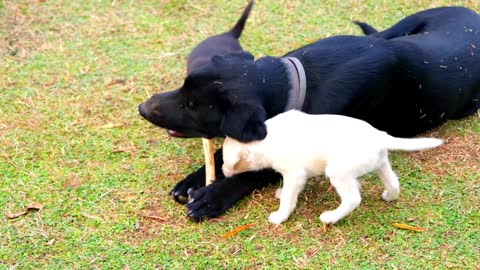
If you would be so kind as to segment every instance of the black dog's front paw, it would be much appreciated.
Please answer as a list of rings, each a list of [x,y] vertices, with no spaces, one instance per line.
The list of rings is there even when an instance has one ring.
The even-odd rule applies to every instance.
[[[184,204],[188,202],[188,193],[192,191],[192,190],[196,190],[204,186],[205,186],[205,175],[204,170],[201,169],[191,174],[184,179],[177,183],[172,190],[171,194],[176,202]]]
[[[187,206],[188,211],[188,215],[194,222],[199,222],[206,218],[212,218],[217,217],[224,213],[235,201],[233,201],[227,196],[230,194],[224,194],[218,186],[214,181],[211,185],[189,192],[189,200]]]
[[[212,182],[209,186],[203,187],[197,190],[192,190],[189,194],[190,198],[187,205],[188,211],[188,216],[193,220],[198,222],[205,218],[212,218],[220,216],[236,202],[257,189],[260,189],[272,183],[279,182],[281,175],[272,170],[263,170],[256,172],[248,172],[240,174],[227,178],[218,178]]]

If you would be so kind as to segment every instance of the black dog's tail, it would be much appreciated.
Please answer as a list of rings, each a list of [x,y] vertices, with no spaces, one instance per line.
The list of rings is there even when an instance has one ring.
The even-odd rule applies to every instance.
[[[235,25],[230,31],[237,39],[241,36],[243,30],[247,19],[252,8],[254,3],[254,0],[250,0],[249,4],[247,6],[243,12],[240,18]]]
[[[379,32],[376,29],[366,23],[357,21],[352,21],[358,26],[359,26],[364,34],[367,35],[373,34]]]

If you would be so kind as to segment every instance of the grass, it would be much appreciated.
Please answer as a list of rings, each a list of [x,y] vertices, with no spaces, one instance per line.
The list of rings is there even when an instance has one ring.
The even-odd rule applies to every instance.
[[[276,227],[269,224],[266,216],[279,205],[273,197],[275,187],[269,187],[244,199],[220,218],[197,224],[188,220],[184,206],[174,203],[168,194],[173,185],[202,163],[201,143],[199,139],[185,140],[169,138],[165,132],[143,121],[137,112],[137,105],[155,92],[171,90],[179,86],[185,73],[185,57],[194,45],[206,37],[229,29],[238,18],[247,1],[152,1],[0,1],[0,210],[2,215],[21,211],[31,202],[43,204],[44,210],[9,220],[4,217],[0,225],[0,269],[295,269],[375,269],[440,269],[449,268],[478,269],[480,245],[479,183],[480,175],[480,123],[478,114],[461,121],[452,121],[428,134],[448,139],[445,146],[430,152],[392,155],[393,166],[401,179],[402,193],[398,202],[386,203],[380,199],[381,188],[377,177],[368,176],[363,183],[363,202],[359,208],[323,235],[318,217],[322,211],[338,206],[339,199],[335,193],[325,193],[328,183],[320,178],[311,180],[301,197],[298,208],[286,224]],[[375,0],[315,1],[262,0],[255,5],[241,40],[244,47],[256,56],[279,55],[315,39],[337,34],[361,34],[350,20],[364,20],[382,30],[407,15],[425,8],[446,5],[464,5],[480,11],[479,1],[425,1]],[[394,221],[427,228],[426,232],[418,233],[396,229],[389,224]],[[257,222],[256,226],[225,240],[219,237],[237,226]],[[149,219],[148,215],[159,216],[161,220]]]

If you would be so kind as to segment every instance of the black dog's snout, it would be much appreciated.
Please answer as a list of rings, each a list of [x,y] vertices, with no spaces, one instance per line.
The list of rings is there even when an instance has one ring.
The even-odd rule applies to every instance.
[[[139,114],[146,119],[148,119],[148,114],[145,107],[144,103],[141,103],[138,108],[139,110]]]
[[[159,110],[158,102],[154,102],[153,103],[151,99],[141,103],[138,107],[139,114],[145,119],[150,122],[156,125],[158,125],[164,121],[165,119],[165,115],[161,112],[163,111]]]

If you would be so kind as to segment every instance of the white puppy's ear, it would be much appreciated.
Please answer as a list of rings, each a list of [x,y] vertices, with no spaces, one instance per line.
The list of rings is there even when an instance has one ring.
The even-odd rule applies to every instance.
[[[242,144],[240,152],[241,153],[240,160],[244,162],[244,163],[251,164],[253,162],[253,158],[254,160],[253,154],[249,148]]]
[[[229,137],[227,137],[224,142],[223,147],[223,157],[224,163],[222,169],[226,177],[237,174],[251,170],[251,160],[253,160],[253,154],[247,146]]]
[[[247,159],[245,157],[246,151],[245,153],[246,148],[242,145],[238,145],[238,147],[235,158],[235,163],[232,168],[236,171],[240,170],[243,162]]]
[[[249,171],[251,169],[252,159],[253,161],[253,156],[252,152],[248,148],[243,145],[241,145],[239,151],[238,150],[239,156],[237,156],[238,159],[236,163],[233,168],[237,173]]]
[[[231,138],[227,137],[224,142],[223,147],[223,163],[222,170],[225,176],[229,177],[230,176],[237,173],[235,169],[236,164],[240,161],[241,157],[241,147],[239,146],[239,142],[238,142]]]

